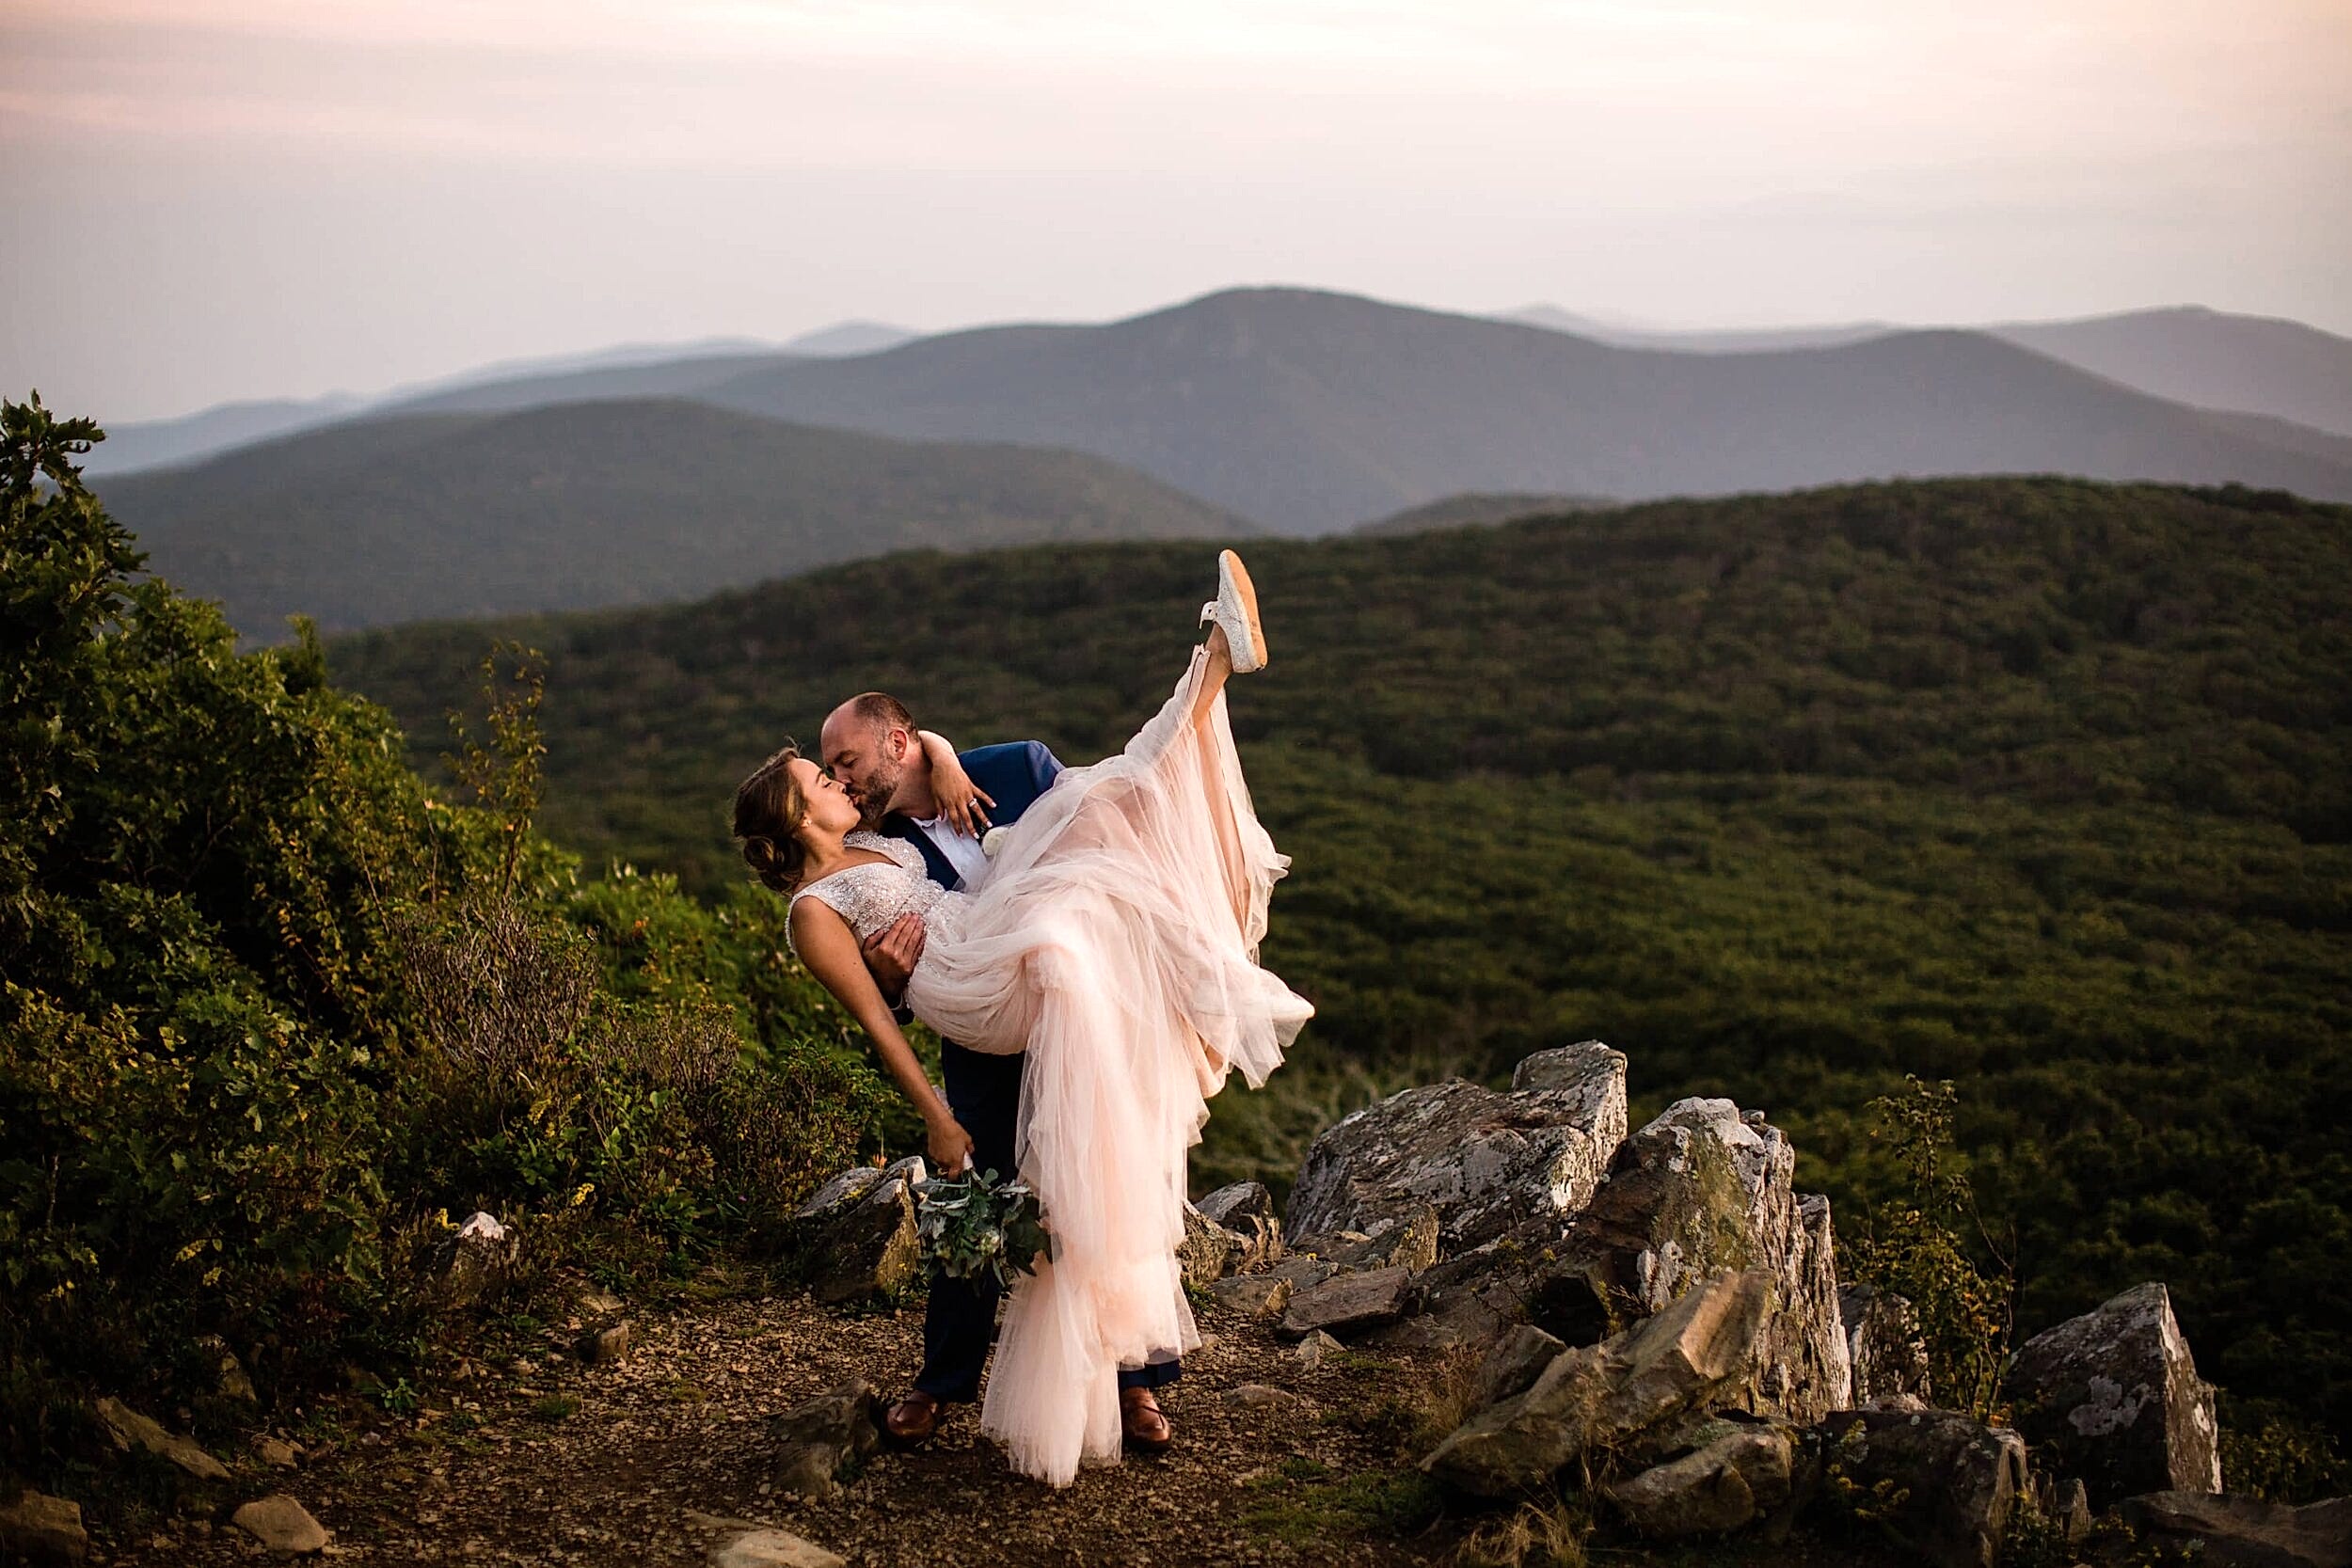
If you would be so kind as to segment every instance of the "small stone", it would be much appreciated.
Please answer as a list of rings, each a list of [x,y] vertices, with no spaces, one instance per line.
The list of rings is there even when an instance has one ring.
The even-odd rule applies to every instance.
[[[1368,1329],[1389,1323],[1405,1315],[1411,1297],[1411,1275],[1404,1267],[1388,1267],[1364,1273],[1339,1275],[1295,1294],[1285,1311],[1280,1330],[1286,1335],[1300,1336],[1321,1329],[1342,1335],[1351,1329]]]
[[[1231,1184],[1214,1191],[1202,1198],[1197,1206],[1198,1212],[1214,1223],[1232,1230],[1247,1231],[1252,1220],[1274,1221],[1278,1212],[1271,1196],[1263,1183],[1249,1180]]]
[[[594,1365],[611,1365],[625,1359],[632,1347],[634,1338],[633,1323],[627,1319],[618,1323],[591,1330],[577,1342],[577,1351],[581,1360]]]
[[[292,1469],[298,1464],[299,1454],[294,1445],[278,1437],[265,1435],[256,1438],[254,1445],[255,1455],[264,1465],[277,1469]]]
[[[511,1278],[522,1254],[519,1233],[483,1210],[469,1215],[444,1247],[436,1292],[442,1303],[454,1308],[469,1306],[502,1290]]]
[[[242,1505],[231,1516],[231,1523],[271,1551],[288,1555],[310,1555],[324,1551],[331,1537],[297,1500],[281,1493]]]
[[[198,1346],[215,1365],[216,1391],[223,1397],[245,1402],[256,1402],[257,1392],[247,1372],[224,1338],[211,1334],[197,1340]]]
[[[578,1305],[580,1311],[592,1317],[603,1317],[620,1313],[626,1304],[618,1297],[602,1290],[588,1290],[579,1297]]]
[[[124,1451],[136,1448],[167,1459],[186,1473],[199,1480],[222,1480],[230,1475],[226,1466],[190,1438],[168,1433],[154,1419],[129,1409],[119,1400],[110,1397],[97,1401],[96,1411],[119,1449]]]
[[[15,1504],[0,1508],[0,1553],[37,1565],[79,1565],[87,1560],[88,1542],[78,1503],[26,1488]]]
[[[1245,1384],[1230,1388],[1224,1396],[1225,1402],[1237,1408],[1250,1410],[1291,1409],[1301,1407],[1305,1402],[1300,1396],[1290,1391],[1265,1385]]]
[[[1245,1247],[1241,1239],[1188,1204],[1184,1209],[1184,1234],[1177,1254],[1185,1285],[1197,1290],[1204,1290],[1232,1272]]]
[[[1294,1354],[1300,1365],[1309,1370],[1317,1370],[1333,1356],[1344,1353],[1345,1348],[1342,1342],[1327,1332],[1318,1329],[1300,1340]]]
[[[775,1485],[811,1499],[830,1498],[841,1492],[840,1472],[853,1462],[871,1456],[880,1447],[880,1433],[874,1416],[880,1393],[864,1379],[853,1379],[787,1412],[777,1421],[778,1449]]]
[[[844,1559],[795,1534],[781,1529],[764,1528],[741,1533],[719,1544],[709,1554],[710,1568],[848,1568]]]

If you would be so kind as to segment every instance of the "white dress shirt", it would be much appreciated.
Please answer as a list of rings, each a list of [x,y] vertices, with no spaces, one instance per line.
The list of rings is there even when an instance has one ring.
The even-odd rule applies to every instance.
[[[977,883],[990,863],[978,839],[960,832],[941,816],[930,818],[909,818],[935,846],[959,875],[958,888],[968,888]]]

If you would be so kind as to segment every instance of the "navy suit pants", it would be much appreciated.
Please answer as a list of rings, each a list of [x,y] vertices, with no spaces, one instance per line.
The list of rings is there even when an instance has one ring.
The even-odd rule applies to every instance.
[[[966,1280],[933,1276],[926,1314],[924,1365],[915,1388],[949,1403],[977,1400],[984,1364],[995,1334],[997,1307],[1003,1291],[991,1274]],[[943,1070],[946,1102],[972,1139],[975,1168],[1009,1178],[1016,1170],[1015,1146],[1024,1055],[991,1055],[943,1042]],[[1159,1387],[1178,1380],[1182,1360],[1172,1356],[1136,1369],[1121,1369],[1118,1379],[1120,1387]]]

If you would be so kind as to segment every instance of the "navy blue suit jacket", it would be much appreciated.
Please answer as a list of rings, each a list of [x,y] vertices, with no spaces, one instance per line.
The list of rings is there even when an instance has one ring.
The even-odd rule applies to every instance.
[[[1032,740],[982,747],[960,752],[959,761],[975,784],[995,801],[986,812],[993,825],[1007,826],[1016,821],[1064,768],[1044,743]],[[880,832],[913,843],[922,854],[930,879],[952,891],[960,875],[923,831],[902,816],[894,813],[884,818]]]

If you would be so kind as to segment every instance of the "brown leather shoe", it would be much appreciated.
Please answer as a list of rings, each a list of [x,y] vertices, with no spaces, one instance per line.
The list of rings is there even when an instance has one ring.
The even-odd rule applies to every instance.
[[[1133,1387],[1120,1390],[1124,1445],[1132,1450],[1149,1455],[1164,1454],[1173,1445],[1172,1426],[1157,1404],[1153,1390],[1144,1387]]]
[[[918,1390],[885,1407],[880,1424],[880,1433],[885,1442],[897,1449],[914,1449],[929,1441],[937,1430],[940,1402],[935,1397]]]

